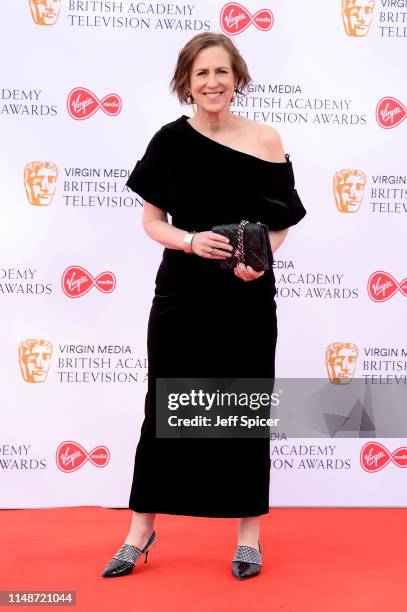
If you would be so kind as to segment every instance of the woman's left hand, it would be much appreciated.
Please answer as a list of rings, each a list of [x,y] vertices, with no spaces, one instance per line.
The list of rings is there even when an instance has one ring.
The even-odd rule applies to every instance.
[[[251,266],[247,266],[241,263],[234,268],[234,274],[239,278],[245,281],[251,281],[255,280],[264,274],[264,271],[260,271],[258,272],[254,270]]]

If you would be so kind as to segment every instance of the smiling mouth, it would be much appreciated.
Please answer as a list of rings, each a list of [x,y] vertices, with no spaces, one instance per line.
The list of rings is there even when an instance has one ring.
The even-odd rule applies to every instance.
[[[204,95],[213,98],[218,97],[224,93],[222,92],[205,92]]]

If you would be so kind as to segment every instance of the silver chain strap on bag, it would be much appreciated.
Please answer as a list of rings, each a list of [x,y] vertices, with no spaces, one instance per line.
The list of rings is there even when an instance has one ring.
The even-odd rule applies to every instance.
[[[239,223],[213,226],[212,231],[227,237],[233,249],[233,253],[232,257],[220,262],[221,269],[233,269],[240,263],[251,266],[255,271],[263,271],[271,268],[273,261],[273,257],[268,232],[267,226],[259,221],[257,223],[243,220]]]

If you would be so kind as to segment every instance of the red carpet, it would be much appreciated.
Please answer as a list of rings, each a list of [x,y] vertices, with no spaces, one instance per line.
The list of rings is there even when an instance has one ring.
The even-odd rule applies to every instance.
[[[0,590],[76,590],[77,596],[76,610],[109,612],[131,610],[146,612],[162,610],[227,611],[235,610],[274,611],[335,611],[404,612],[407,606],[406,577],[407,509],[273,509],[261,519],[261,542],[263,554],[263,570],[257,578],[239,582],[231,575],[230,564],[234,553],[238,519],[218,519],[157,515],[156,523],[157,539],[146,565],[140,559],[131,575],[114,579],[101,578],[101,573],[126,536],[131,515],[131,510],[114,510],[95,507],[0,511],[1,529]],[[64,608],[47,606],[47,610]]]

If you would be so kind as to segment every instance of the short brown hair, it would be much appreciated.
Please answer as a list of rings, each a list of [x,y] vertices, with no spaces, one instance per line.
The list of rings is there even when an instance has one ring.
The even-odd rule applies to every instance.
[[[170,88],[171,92],[175,93],[181,103],[187,103],[190,78],[192,66],[198,54],[204,49],[214,46],[222,46],[230,55],[232,69],[237,82],[236,89],[237,93],[243,95],[245,89],[251,81],[247,65],[234,44],[228,37],[222,34],[207,32],[195,36],[181,49],[173,77],[170,83]]]

